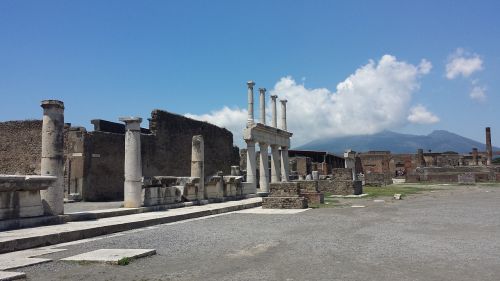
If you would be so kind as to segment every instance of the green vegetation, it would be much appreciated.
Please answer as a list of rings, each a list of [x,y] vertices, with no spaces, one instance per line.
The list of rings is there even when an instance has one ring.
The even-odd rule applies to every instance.
[[[373,198],[376,197],[383,197],[381,196],[391,197],[395,194],[400,194],[404,197],[410,194],[416,194],[424,191],[437,190],[437,188],[433,188],[411,185],[397,185],[393,184],[395,185],[390,185],[382,187],[375,187],[365,186],[363,189],[363,193],[367,193],[369,197]]]
[[[130,263],[131,259],[132,258],[126,257],[123,258],[119,260],[118,260],[117,264],[123,266],[128,265]]]

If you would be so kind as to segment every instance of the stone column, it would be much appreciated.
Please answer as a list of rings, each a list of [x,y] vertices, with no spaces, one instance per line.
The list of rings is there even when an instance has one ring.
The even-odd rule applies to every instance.
[[[272,95],[270,96],[271,100],[272,118],[272,127],[277,128],[277,107],[276,103],[277,95]]]
[[[253,81],[248,81],[247,84],[248,89],[247,93],[248,97],[248,108],[247,127],[248,127],[254,124],[254,106],[253,108],[254,103],[254,99],[253,88],[255,84]]]
[[[247,176],[246,181],[247,183],[251,183],[254,185],[251,187],[256,187],[256,159],[255,142],[250,140],[246,140],[247,148]]]
[[[119,120],[125,123],[126,128],[125,135],[125,153],[124,172],[125,176],[124,187],[124,208],[139,208],[142,204],[142,174],[141,151],[140,123],[142,122],[142,118],[136,117],[121,117]]]
[[[282,181],[281,180],[281,172],[280,157],[279,146],[275,145],[271,145],[271,182],[273,183]]]
[[[269,175],[268,154],[268,149],[269,145],[265,143],[259,143],[260,152],[259,163],[259,172],[260,176],[259,181],[260,190],[259,194],[263,195],[267,195],[269,192]]]
[[[240,170],[240,166],[231,166],[231,176],[240,176],[241,174]]]
[[[472,153],[472,159],[473,165],[476,165],[477,167],[478,163],[478,150],[477,148],[473,148]]]
[[[265,98],[266,88],[259,88],[260,100],[259,99],[260,111],[260,123],[265,125],[266,124],[265,102]]]
[[[281,180],[284,182],[288,182],[289,180],[289,166],[288,151],[288,147],[281,147]]]
[[[280,100],[281,104],[281,129],[285,131],[287,131],[286,114],[286,106],[287,100]]]
[[[41,176],[56,176],[57,180],[47,189],[40,192],[45,215],[60,215],[64,214],[64,164],[63,159],[64,153],[63,149],[64,143],[64,102],[56,100],[44,100],[40,103],[43,110],[42,135]]]
[[[490,127],[486,127],[486,143],[487,161],[487,165],[491,165],[492,163],[492,153],[491,136],[491,132]]]
[[[192,148],[191,173],[191,177],[197,177],[200,179],[198,188],[197,199],[208,199],[207,190],[205,189],[204,180],[204,140],[202,135],[196,135],[192,137]]]

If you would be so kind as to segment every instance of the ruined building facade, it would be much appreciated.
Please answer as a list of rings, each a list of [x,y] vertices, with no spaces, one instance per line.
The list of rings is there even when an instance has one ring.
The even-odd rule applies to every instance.
[[[149,129],[141,129],[141,145],[143,169],[143,176],[163,175],[180,176],[190,176],[191,144],[193,135],[202,135],[205,140],[205,176],[210,176],[220,171],[229,174],[231,165],[239,165],[238,149],[233,146],[233,134],[227,130],[208,123],[195,120],[179,115],[160,110],[153,110],[149,122]],[[66,194],[79,194],[83,200],[92,201],[123,200],[124,164],[124,137],[125,129],[123,124],[100,120],[92,120],[95,130],[88,132],[84,127],[65,127],[64,155],[65,166],[64,173]],[[40,174],[41,138],[41,120],[29,120],[27,121],[12,121],[0,123],[0,174]]]

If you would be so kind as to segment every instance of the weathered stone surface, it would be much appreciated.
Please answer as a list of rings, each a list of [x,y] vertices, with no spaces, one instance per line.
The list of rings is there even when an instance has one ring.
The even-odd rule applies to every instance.
[[[357,195],[362,194],[362,182],[358,180],[359,181],[345,180],[318,180],[319,192],[327,192],[336,195],[350,195],[352,194]]]
[[[281,182],[277,183],[271,183],[270,186],[270,192],[269,196],[272,197],[299,197],[300,195],[300,187],[299,182]]]
[[[476,183],[476,179],[474,174],[472,173],[462,173],[457,176],[458,178],[458,183],[461,184],[468,185],[472,185]]]
[[[315,192],[301,192],[301,195],[305,198],[307,199],[308,204],[323,204],[324,202],[324,195],[323,193]]]
[[[333,168],[332,171],[332,178],[334,181],[343,180],[353,180],[352,175],[352,169],[350,168]]]
[[[308,207],[308,202],[306,198],[302,197],[265,197],[263,199],[262,206],[263,208],[276,209],[303,209]]]

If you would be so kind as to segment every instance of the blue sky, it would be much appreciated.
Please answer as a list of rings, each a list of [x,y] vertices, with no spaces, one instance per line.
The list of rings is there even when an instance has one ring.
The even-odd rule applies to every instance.
[[[66,122],[90,128],[90,120],[96,118],[117,121],[119,116],[134,115],[148,118],[152,109],[159,108],[213,122],[233,130],[237,139],[246,115],[246,81],[252,79],[260,86],[289,100],[289,127],[296,137],[295,145],[312,138],[375,132],[386,129],[407,133],[426,134],[436,129],[445,129],[484,142],[484,127],[492,126],[493,145],[500,137],[499,114],[500,34],[500,2],[496,1],[17,1],[2,0],[0,4],[0,71],[1,121],[41,117],[40,100],[52,98],[63,100],[66,106]]]

